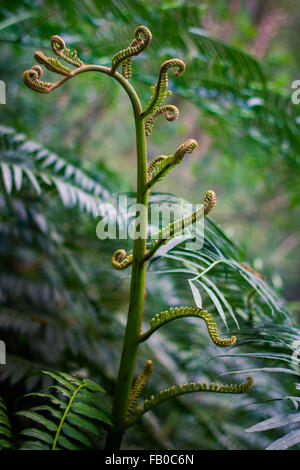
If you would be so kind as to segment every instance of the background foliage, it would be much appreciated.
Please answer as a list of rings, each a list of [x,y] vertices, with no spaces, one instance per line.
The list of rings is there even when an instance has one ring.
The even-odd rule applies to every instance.
[[[180,118],[176,123],[159,122],[149,140],[149,156],[171,153],[187,136],[199,139],[199,152],[161,182],[151,201],[174,201],[175,195],[197,204],[207,188],[215,189],[219,203],[207,225],[204,250],[191,252],[182,244],[169,247],[149,266],[145,326],[152,315],[174,305],[194,305],[201,295],[204,307],[215,314],[220,329],[237,335],[238,343],[223,355],[209,342],[204,327],[195,319],[177,321],[155,334],[141,349],[140,370],[144,361],[151,358],[156,366],[147,391],[189,380],[213,380],[231,383],[231,374],[254,369],[255,388],[246,396],[201,395],[169,401],[145,415],[139,424],[129,430],[123,448],[248,449],[297,445],[299,434],[297,406],[299,401],[299,366],[293,362],[299,343],[298,249],[299,245],[299,107],[291,103],[291,82],[297,79],[298,40],[296,2],[264,1],[153,1],[36,1],[2,2],[0,13],[1,78],[7,85],[7,105],[1,105],[0,238],[1,273],[0,284],[0,337],[7,344],[7,364],[0,366],[1,386],[3,424],[6,431],[10,420],[11,437],[4,431],[8,445],[18,445],[24,440],[18,433],[29,422],[15,414],[15,397],[51,384],[46,376],[29,375],[38,370],[58,370],[92,378],[106,390],[105,407],[109,410],[124,329],[129,282],[128,272],[114,272],[109,258],[120,242],[95,238],[98,203],[114,201],[116,193],[135,191],[135,158],[133,124],[125,94],[105,77],[90,74],[78,78],[49,95],[41,96],[23,87],[21,73],[32,65],[34,50],[50,51],[49,36],[59,34],[88,63],[110,64],[111,56],[130,42],[135,26],[145,23],[154,34],[150,49],[134,61],[133,83],[146,102],[162,61],[172,56],[184,58],[188,69],[182,78],[171,81],[172,101],[180,107]],[[245,263],[266,276],[267,282],[245,267]],[[192,292],[188,280],[199,275]],[[99,435],[93,445],[104,446]]]

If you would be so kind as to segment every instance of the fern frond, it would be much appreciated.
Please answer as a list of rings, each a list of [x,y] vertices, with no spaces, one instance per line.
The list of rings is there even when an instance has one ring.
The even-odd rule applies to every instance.
[[[65,66],[61,64],[57,58],[54,58],[48,57],[40,51],[36,51],[34,55],[34,58],[41,64],[45,65],[46,68],[51,71],[62,75],[67,76],[71,75],[71,70]]]
[[[165,227],[158,232],[152,235],[153,240],[152,241],[149,249],[145,255],[145,261],[149,260],[153,255],[162,245],[166,243],[172,238],[177,235],[182,234],[186,228],[195,223],[202,218],[208,215],[209,213],[216,204],[216,196],[213,190],[208,190],[204,198],[203,205],[198,209],[191,213],[190,215],[183,218],[179,219]]]
[[[14,438],[7,407],[3,399],[0,396],[0,450],[7,449],[12,449],[15,447],[14,442]]]
[[[173,121],[179,118],[179,111],[177,107],[172,105],[165,105],[155,110],[150,114],[145,122],[145,130],[146,136],[150,136],[154,123],[158,117],[162,114],[164,114],[166,119],[169,121]]]
[[[119,249],[113,253],[111,260],[112,264],[116,269],[121,270],[126,268],[132,264],[133,259],[133,255],[131,254],[127,256],[126,255],[126,251],[122,249]]]
[[[140,342],[147,340],[154,332],[162,326],[174,320],[179,318],[190,317],[195,317],[203,319],[205,321],[208,332],[214,344],[219,347],[224,348],[231,346],[236,343],[236,337],[232,336],[231,338],[225,339],[221,339],[218,334],[217,326],[213,317],[212,314],[205,310],[195,307],[174,307],[176,308],[171,308],[156,315],[150,321],[150,329],[148,330],[140,336]]]
[[[199,382],[198,383],[192,382],[183,384],[175,385],[160,391],[156,394],[145,400],[142,407],[136,406],[135,413],[129,421],[127,426],[131,425],[145,413],[155,406],[168,400],[188,393],[201,392],[209,392],[229,394],[239,394],[248,393],[252,387],[254,382],[253,378],[249,376],[245,381],[240,384],[220,385],[213,382],[208,384]]]
[[[152,35],[149,29],[145,26],[141,25],[142,26],[137,27],[134,33],[135,37],[129,47],[120,51],[113,56],[112,60],[111,73],[114,73],[121,64],[123,64],[123,76],[128,80],[131,76],[131,65],[132,57],[139,55],[143,51],[144,51],[149,44],[152,38]]]
[[[50,40],[51,45],[53,50],[57,56],[58,56],[66,62],[76,67],[79,67],[85,64],[83,62],[82,60],[78,58],[76,49],[75,51],[68,49],[67,50],[65,43],[63,39],[57,35],[53,35]]]
[[[51,90],[51,88],[54,83],[52,82],[45,82],[41,80],[40,79],[43,73],[42,67],[38,65],[33,65],[30,69],[23,72],[22,78],[25,85],[32,89],[32,90],[36,91],[40,93],[49,93]]]
[[[152,111],[156,110],[170,93],[168,90],[168,70],[173,67],[178,67],[174,75],[179,77],[185,71],[186,67],[184,62],[181,59],[175,58],[166,61],[162,64],[160,68],[158,80],[155,87],[151,87],[152,95],[145,109],[141,114],[143,117],[148,115]]]
[[[162,179],[166,174],[183,160],[186,154],[190,154],[197,148],[198,144],[196,140],[192,139],[189,139],[179,146],[173,155],[169,156],[159,156],[154,159],[148,166],[147,171],[148,182],[146,186],[147,190],[151,188],[154,184]]]
[[[129,396],[128,403],[127,413],[127,417],[130,415],[135,405],[137,400],[141,393],[144,387],[148,381],[153,370],[153,364],[151,360],[148,360],[145,365],[142,372],[136,380],[135,384],[134,385]]]
[[[50,376],[55,381],[55,385],[46,386],[47,393],[42,392],[32,393],[23,396],[22,400],[28,397],[43,400],[42,404],[38,405],[26,410],[16,411],[16,415],[29,420],[37,426],[23,429],[20,434],[20,437],[29,437],[35,440],[26,440],[22,442],[21,449],[33,448],[38,448],[42,447],[49,450],[65,449],[70,450],[74,450],[88,448],[92,447],[92,442],[86,431],[99,437],[99,429],[95,426],[94,422],[100,422],[101,425],[112,426],[113,424],[110,414],[101,404],[99,397],[104,391],[99,385],[88,379],[84,379],[60,372],[43,371],[42,374]],[[52,393],[51,389],[58,391],[62,397],[61,399]]]

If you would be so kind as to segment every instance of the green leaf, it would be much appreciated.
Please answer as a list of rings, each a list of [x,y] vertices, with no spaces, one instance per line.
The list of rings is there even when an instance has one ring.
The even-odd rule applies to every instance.
[[[93,446],[92,442],[87,435],[83,432],[68,424],[69,423],[64,423],[62,429],[63,432],[68,436],[78,441],[87,447],[92,448]]]
[[[38,441],[34,441],[28,440],[30,441],[25,441],[21,444],[20,449],[21,450],[50,450],[50,447],[46,444],[42,442]]]
[[[93,391],[94,392],[105,393],[105,390],[99,385],[93,381],[87,378],[83,380],[83,382],[89,390]]]
[[[58,442],[60,445],[68,450],[77,450],[81,449],[77,445],[73,443],[63,435],[61,433],[58,439]]]
[[[58,374],[50,371],[41,371],[46,375],[48,375],[56,381],[63,385],[68,389],[73,391],[77,388],[75,386],[68,381],[66,380]]]
[[[28,410],[26,411],[19,411],[15,413],[16,415],[24,417],[34,421],[35,422],[45,427],[50,431],[56,431],[57,427],[53,422],[41,415],[35,412]]]
[[[81,416],[74,413],[70,412],[67,417],[67,421],[79,427],[88,432],[92,433],[98,437],[101,437],[102,434],[100,429],[91,421],[86,419]]]
[[[82,415],[85,416],[104,422],[109,425],[113,427],[113,423],[111,419],[105,414],[94,407],[91,406],[84,403],[73,403],[72,406],[72,411]]]
[[[268,446],[266,450],[284,450],[291,447],[296,444],[300,443],[300,429],[297,429],[287,434],[283,437],[275,441],[270,445]]]
[[[5,163],[1,163],[2,174],[2,178],[4,183],[5,188],[8,194],[10,194],[12,190],[12,178],[11,171],[9,165]]]
[[[20,432],[21,435],[25,435],[31,437],[33,437],[42,441],[50,445],[52,444],[53,440],[53,436],[52,436],[48,433],[44,431],[40,430],[36,428],[26,428]]]

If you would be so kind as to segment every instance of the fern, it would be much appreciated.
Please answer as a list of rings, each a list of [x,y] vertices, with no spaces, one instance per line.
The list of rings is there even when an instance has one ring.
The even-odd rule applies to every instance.
[[[7,407],[3,399],[0,396],[0,450],[7,449],[12,449],[15,447],[14,442],[14,438],[12,428],[8,414],[8,412]]]
[[[54,380],[54,384],[47,387],[40,392],[34,392],[24,395],[21,399],[30,398],[35,400],[39,403],[26,410],[19,410],[15,414],[20,417],[33,422],[36,427],[27,427],[21,430],[20,436],[23,441],[20,447],[21,450],[28,449],[40,449],[57,450],[61,449],[74,450],[94,447],[90,435],[98,438],[102,435],[99,426],[112,426],[113,422],[109,412],[103,407],[102,402],[98,395],[104,393],[104,389],[91,380],[81,378],[60,372],[42,371]]]

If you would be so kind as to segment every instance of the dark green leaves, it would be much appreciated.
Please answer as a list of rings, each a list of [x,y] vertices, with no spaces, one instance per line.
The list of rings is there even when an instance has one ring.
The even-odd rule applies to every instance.
[[[39,405],[34,406],[29,409],[17,411],[15,415],[32,422],[35,426],[27,427],[20,432],[20,439],[31,438],[22,442],[21,449],[64,449],[73,450],[97,447],[97,440],[102,435],[99,426],[112,426],[113,422],[110,414],[103,404],[100,394],[105,393],[104,389],[90,379],[84,379],[61,372],[43,371],[42,374],[49,376],[55,381],[54,385],[47,386],[46,392],[29,393],[23,397],[26,401],[30,398],[43,402]],[[52,395],[52,390],[57,393]]]

